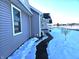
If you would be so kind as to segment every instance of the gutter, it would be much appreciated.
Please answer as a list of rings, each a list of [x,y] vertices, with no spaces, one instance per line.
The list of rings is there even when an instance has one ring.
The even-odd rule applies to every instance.
[[[22,2],[19,0],[18,0],[19,2],[20,3],[21,3],[23,7],[29,11],[32,16],[33,14],[31,11],[31,10],[28,9],[26,5],[25,7]]]
[[[26,5],[25,7],[22,2],[19,0],[9,0],[10,2],[11,3],[18,7],[28,14],[28,15],[32,16],[34,14],[30,11],[32,10],[29,10],[27,7],[26,9]]]

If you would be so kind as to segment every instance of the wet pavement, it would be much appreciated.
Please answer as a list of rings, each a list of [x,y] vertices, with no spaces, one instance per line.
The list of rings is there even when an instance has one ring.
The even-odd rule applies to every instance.
[[[48,33],[45,34],[49,37],[48,38],[39,43],[36,47],[37,48],[36,55],[36,59],[48,59],[47,49],[46,51],[46,49],[50,40],[54,38]]]

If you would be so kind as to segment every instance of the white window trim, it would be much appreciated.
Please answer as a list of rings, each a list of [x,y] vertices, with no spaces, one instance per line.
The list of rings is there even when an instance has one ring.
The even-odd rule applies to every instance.
[[[21,14],[21,10],[15,6],[16,5],[11,4],[11,8],[12,18],[12,22],[13,32],[13,36],[15,36],[21,34],[22,34],[22,19]],[[21,20],[20,18],[21,26],[21,32],[17,33],[14,32],[14,17],[13,12],[13,8],[17,9],[20,13],[20,16]]]

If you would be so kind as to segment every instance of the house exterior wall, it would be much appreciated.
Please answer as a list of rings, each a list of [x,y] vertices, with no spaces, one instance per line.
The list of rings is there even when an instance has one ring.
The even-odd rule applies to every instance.
[[[42,24],[41,25],[41,29],[48,29],[48,25],[49,19],[42,18],[41,22]]]
[[[34,36],[39,36],[39,13],[38,13],[32,9],[31,10],[33,14],[31,22],[31,35]]]
[[[49,14],[50,13],[44,13],[42,16],[41,23],[41,27],[42,33],[44,31],[45,32],[49,32],[51,30],[52,26],[52,20]]]
[[[26,14],[28,13],[26,13],[22,11],[21,10],[22,14],[21,12],[22,16],[22,33],[18,35],[14,36],[13,35],[12,19],[11,8],[11,2],[7,0],[0,0],[0,59],[6,59],[6,57],[7,57],[12,53],[23,43],[25,42],[23,41],[25,41],[29,38],[30,34],[30,21],[28,17],[30,17]]]

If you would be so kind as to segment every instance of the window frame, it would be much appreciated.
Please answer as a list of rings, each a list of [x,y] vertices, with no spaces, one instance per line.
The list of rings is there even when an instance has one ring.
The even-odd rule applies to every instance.
[[[13,32],[13,36],[14,36],[18,35],[22,33],[22,22],[21,11],[19,8],[12,4],[11,3],[11,8],[12,18],[12,22]],[[14,19],[14,14],[13,9],[15,9],[19,11],[20,13],[20,23],[21,29],[20,27],[21,31],[17,33],[15,33]]]

